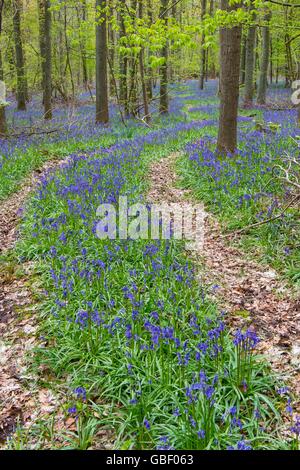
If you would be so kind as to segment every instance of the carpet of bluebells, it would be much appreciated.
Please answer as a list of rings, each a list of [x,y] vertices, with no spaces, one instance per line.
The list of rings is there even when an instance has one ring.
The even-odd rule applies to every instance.
[[[84,154],[75,151],[70,161],[58,170],[47,175],[41,182],[26,211],[22,227],[22,238],[16,250],[23,260],[37,260],[45,289],[42,317],[41,340],[43,345],[35,355],[36,364],[48,368],[66,392],[61,406],[66,418],[75,417],[78,432],[66,433],[64,439],[72,448],[85,449],[96,443],[99,429],[113,429],[116,449],[220,449],[237,450],[298,448],[299,421],[291,422],[282,438],[282,414],[290,415],[291,399],[286,389],[280,388],[265,362],[256,356],[255,349],[259,339],[253,330],[230,332],[225,324],[226,312],[220,312],[210,299],[208,287],[199,284],[193,264],[185,256],[181,240],[99,240],[96,236],[97,208],[101,202],[115,203],[120,195],[127,195],[130,203],[142,201],[147,190],[147,170],[150,163],[175,151],[187,152],[185,178],[196,191],[196,180],[190,176],[193,171],[199,178],[199,194],[203,197],[210,193],[211,204],[221,211],[225,196],[229,202],[226,209],[233,216],[244,207],[255,216],[251,202],[258,185],[257,158],[260,163],[260,171],[267,171],[273,149],[282,149],[284,136],[259,136],[256,131],[240,128],[242,149],[232,168],[232,158],[220,163],[213,151],[217,118],[217,104],[215,84],[210,84],[205,92],[198,92],[196,83],[192,82],[178,90],[172,102],[172,111],[175,116],[157,123],[155,129],[137,132],[122,138],[110,129],[103,129],[103,133],[115,135],[115,142]],[[44,446],[50,435],[39,428],[38,438],[33,439],[35,448]],[[240,126],[251,126],[251,119],[244,112],[240,119]],[[282,125],[281,133],[292,131],[292,112],[286,126]]]
[[[197,197],[206,202],[209,209],[219,216],[228,230],[236,230],[277,216],[293,196],[293,187],[282,182],[274,177],[274,165],[282,163],[282,159],[286,154],[299,160],[300,134],[296,109],[276,110],[261,107],[252,109],[239,117],[238,148],[236,154],[221,159],[216,150],[216,135],[208,135],[187,145],[179,166],[179,170],[183,177],[184,184],[193,190]],[[292,282],[300,282],[300,240],[299,207],[293,206],[279,218],[255,228],[243,239],[244,249],[254,248],[261,259],[279,270]],[[288,90],[275,87],[269,91],[272,108],[284,103],[288,106]],[[213,117],[217,107],[217,103],[203,106],[190,108],[192,114],[200,110]]]

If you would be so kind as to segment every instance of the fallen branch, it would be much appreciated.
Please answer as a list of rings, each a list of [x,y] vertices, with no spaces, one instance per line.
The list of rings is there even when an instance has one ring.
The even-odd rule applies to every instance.
[[[257,227],[281,218],[285,214],[286,210],[292,206],[299,198],[300,201],[300,194],[297,194],[283,209],[280,214],[276,215],[278,216],[271,217],[265,220],[252,224],[249,225],[243,228],[233,232],[231,232],[227,234],[222,236],[221,238],[227,238],[231,236],[235,236],[250,230],[250,229],[255,228]]]

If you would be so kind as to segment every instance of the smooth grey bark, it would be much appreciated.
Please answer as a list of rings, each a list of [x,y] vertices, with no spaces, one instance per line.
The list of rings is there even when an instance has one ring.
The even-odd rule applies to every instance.
[[[0,136],[2,136],[6,134],[7,130],[6,116],[5,107],[0,105]],[[0,0],[0,37],[1,39],[2,27],[3,12],[4,6],[4,0]],[[1,48],[0,50],[0,80],[3,81],[3,72],[2,61]]]
[[[267,79],[268,67],[269,63],[270,49],[270,33],[269,22],[271,18],[271,13],[266,14],[264,19],[266,24],[262,29],[262,50],[261,59],[259,80],[258,89],[257,104],[266,104]]]
[[[237,144],[237,121],[238,111],[239,89],[240,56],[242,28],[239,25],[231,28],[220,28],[220,79],[219,83],[220,95],[220,109],[217,148],[219,152],[234,152]],[[231,11],[236,9],[238,5],[229,5],[229,0],[221,0],[221,10]]]
[[[204,89],[204,84],[206,72],[206,58],[207,52],[204,47],[205,43],[205,34],[203,30],[201,38],[201,58],[200,62],[201,62],[200,70],[200,74],[199,87],[201,90]],[[201,0],[201,22],[203,23],[204,16],[206,13],[207,0]]]
[[[246,42],[246,46],[245,69],[245,79],[244,102],[244,106],[251,106],[253,101],[254,91],[254,78],[255,56],[256,30],[256,25],[250,25],[248,31]],[[251,5],[250,10],[253,9],[253,5]]]
[[[21,28],[21,21],[22,5],[21,0],[13,0],[13,26],[14,34],[15,52],[16,60],[17,82],[17,109],[21,111],[26,111],[26,101],[27,89],[25,69],[25,65],[23,48]]]
[[[160,98],[159,109],[161,114],[167,114],[169,110],[168,84],[168,44],[167,39],[162,49],[162,56],[164,59],[164,64],[160,68]],[[169,0],[161,0],[160,17],[165,23],[167,26],[168,18],[168,12]]]
[[[144,112],[144,116],[146,123],[149,123],[151,120],[150,112],[149,111],[148,98],[147,87],[145,79],[144,55],[144,48],[142,45],[140,52],[139,58],[140,70],[140,75],[142,88],[143,102]],[[143,17],[143,0],[139,0],[139,18],[142,19]]]
[[[119,92],[120,102],[124,108],[125,115],[129,115],[128,98],[127,73],[128,61],[127,56],[121,53],[119,57]],[[126,8],[125,3],[126,0],[120,0],[119,24],[120,29],[119,32],[119,39],[121,40],[126,36],[126,32],[124,20],[125,8]]]
[[[242,36],[241,47],[241,54],[240,73],[240,84],[243,85],[245,84],[245,72],[246,54],[246,36],[244,35]]]
[[[39,14],[40,40],[40,47],[42,66],[42,80],[43,94],[44,114],[44,118],[48,120],[52,119],[52,66],[51,43],[51,21],[50,0],[38,0]]]
[[[107,5],[106,0],[96,0],[96,123],[106,123],[109,121],[108,98],[107,62],[107,25],[105,9]]]

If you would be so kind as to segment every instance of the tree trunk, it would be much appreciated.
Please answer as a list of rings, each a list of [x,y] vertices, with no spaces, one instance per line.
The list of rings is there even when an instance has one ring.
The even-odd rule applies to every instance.
[[[270,34],[270,72],[269,76],[270,84],[274,83],[273,82],[273,44],[271,35],[271,31]]]
[[[221,152],[234,152],[237,144],[237,121],[239,93],[239,80],[241,37],[242,29],[239,25],[231,28],[220,28],[220,111],[217,149]],[[222,10],[232,11],[237,8],[237,5],[229,5],[229,0],[221,0],[221,6]]]
[[[0,105],[0,136],[2,136],[6,134],[7,130],[6,118],[5,107]],[[4,0],[0,0],[0,38],[1,40],[2,26],[2,19],[4,3]],[[0,80],[3,81],[3,74],[2,61],[1,48],[0,50]]]
[[[262,51],[260,68],[260,72],[258,88],[258,92],[257,103],[260,104],[265,104],[266,102],[267,80],[267,76],[269,60],[270,46],[270,35],[269,22],[271,18],[270,12],[265,15],[266,25],[262,29]]]
[[[109,121],[108,98],[107,61],[107,26],[105,9],[107,5],[106,0],[96,0],[96,76],[96,123],[106,123]]]
[[[300,127],[300,101],[297,107],[297,117],[298,127]],[[297,64],[297,80],[300,80],[300,61],[298,61]],[[299,97],[300,95],[300,91],[298,96]]]
[[[249,28],[246,41],[246,46],[245,69],[245,79],[244,102],[244,106],[247,107],[252,105],[254,92],[254,75],[255,53],[256,26],[250,24]],[[250,10],[254,9],[252,4],[251,4]]]
[[[52,105],[51,101],[52,95],[52,73],[51,50],[51,21],[50,0],[38,0],[40,19],[39,17],[40,31],[40,46],[42,65],[42,80],[43,92],[44,114],[44,118],[47,120],[52,119]]]
[[[148,75],[147,82],[147,89],[148,99],[152,101],[153,93],[153,69],[149,66],[147,70],[147,77]],[[153,22],[153,17],[151,0],[147,0],[147,13],[150,24],[154,23]],[[173,15],[175,10],[175,16],[176,14],[176,4],[174,4],[173,7]]]
[[[166,38],[165,44],[162,49],[162,56],[164,59],[164,64],[160,68],[160,104],[159,109],[161,114],[167,114],[169,109],[168,88],[168,43]],[[164,21],[166,28],[167,24],[168,13],[167,11],[169,0],[161,0],[160,17]]]
[[[21,30],[21,11],[22,7],[21,0],[13,0],[13,23],[14,35],[15,49],[16,59],[17,81],[17,106],[18,110],[25,111],[26,109],[26,91],[27,87],[26,84],[26,80],[23,48]]]
[[[128,60],[125,54],[120,53],[119,60],[119,75],[120,73],[119,85],[120,89],[119,90],[120,103],[124,108],[125,114],[127,117],[129,113],[128,100],[127,74],[127,70]],[[120,27],[119,35],[119,39],[126,37],[126,33],[124,20],[125,8],[125,0],[120,0],[121,7],[119,14],[119,29]]]
[[[145,47],[141,46],[140,55],[139,54],[140,73],[142,88],[143,101],[145,120],[148,124],[151,120],[148,103],[148,96],[146,83],[145,79],[144,58],[144,48]],[[139,18],[142,19],[143,17],[143,0],[139,0]]]
[[[203,29],[201,40],[201,67],[200,76],[199,87],[201,90],[204,89],[204,85],[206,70],[206,52],[207,52],[204,47],[205,43],[205,34]],[[206,4],[207,4],[206,0],[201,0],[201,19],[202,25],[203,27],[203,22],[204,16],[206,13]]]
[[[245,84],[245,72],[246,54],[246,37],[247,36],[243,35],[241,45],[241,55],[240,74],[240,84],[243,85]]]

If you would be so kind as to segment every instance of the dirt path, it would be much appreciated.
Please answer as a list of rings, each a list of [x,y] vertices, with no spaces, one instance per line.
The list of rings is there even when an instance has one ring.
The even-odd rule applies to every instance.
[[[39,417],[54,411],[57,406],[57,401],[51,392],[46,389],[39,389],[36,385],[36,378],[27,374],[25,356],[42,341],[37,337],[37,325],[35,313],[38,307],[37,297],[42,287],[34,283],[31,278],[34,270],[34,263],[28,263],[15,265],[8,260],[0,264],[0,447],[4,444],[7,438],[15,428],[17,422],[28,425]],[[48,161],[41,169],[36,171],[22,183],[20,190],[0,204],[0,254],[4,254],[13,247],[17,239],[17,229],[25,201],[41,179],[46,176],[48,172],[66,163],[69,159]]]
[[[274,370],[278,371],[290,384],[296,396],[300,398],[300,306],[299,295],[286,286],[274,270],[263,267],[248,259],[246,255],[229,244],[221,236],[220,225],[208,214],[205,224],[203,245],[194,244],[191,255],[200,267],[199,272],[200,282],[212,286],[212,295],[228,313],[227,317],[229,325],[234,328],[252,324],[255,328],[262,340],[259,347],[260,351],[266,354]],[[149,202],[171,202],[184,203],[192,199],[191,192],[177,188],[177,178],[174,167],[175,162],[179,155],[175,153],[153,165],[150,171],[150,190],[148,196]],[[299,412],[300,406],[300,400],[296,405]],[[188,251],[192,249],[189,244]]]

